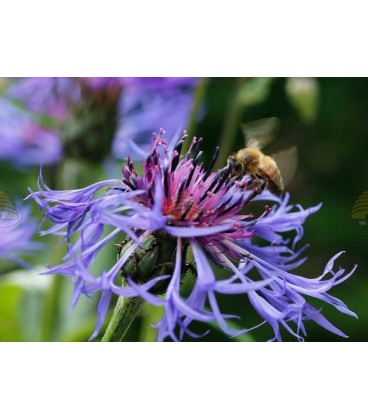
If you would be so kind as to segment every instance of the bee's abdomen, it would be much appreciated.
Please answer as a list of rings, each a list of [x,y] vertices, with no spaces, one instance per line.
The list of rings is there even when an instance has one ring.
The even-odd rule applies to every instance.
[[[260,166],[260,174],[268,180],[268,188],[273,194],[280,195],[284,190],[284,188],[281,174],[274,160],[268,156],[264,156],[264,158]]]

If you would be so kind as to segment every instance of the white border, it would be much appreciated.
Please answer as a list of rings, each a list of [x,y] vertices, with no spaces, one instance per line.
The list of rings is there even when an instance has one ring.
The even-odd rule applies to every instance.
[[[331,418],[335,419],[358,418],[365,412],[367,364],[362,362],[368,350],[367,344],[299,343],[278,344],[242,343],[200,343],[162,344],[152,343],[136,344],[132,343],[36,344],[8,344],[0,345],[1,356],[0,369],[1,373],[0,392],[2,399],[2,413],[11,414],[2,418],[64,419],[69,418],[145,418],[149,419],[254,418],[290,419],[301,418]]]
[[[81,2],[66,0],[62,2],[36,1],[14,1],[1,5],[1,62],[0,71],[2,76],[277,76],[367,76],[366,43],[366,15],[363,2],[352,1],[348,3],[337,0],[332,3],[313,0],[305,1],[237,0],[204,2],[189,0],[185,2],[174,2],[167,0],[125,2],[114,0]]]

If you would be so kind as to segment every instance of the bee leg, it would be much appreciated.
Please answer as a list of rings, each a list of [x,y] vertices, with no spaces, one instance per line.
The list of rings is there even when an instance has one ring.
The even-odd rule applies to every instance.
[[[256,186],[256,191],[259,196],[264,190],[267,186],[268,184],[268,180],[265,178],[261,176],[257,175],[257,179],[259,182],[257,188]]]

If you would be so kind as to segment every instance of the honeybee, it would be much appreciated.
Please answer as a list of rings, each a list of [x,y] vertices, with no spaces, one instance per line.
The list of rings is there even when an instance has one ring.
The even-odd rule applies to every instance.
[[[228,158],[228,163],[230,171],[230,177],[234,179],[241,177],[249,173],[253,180],[257,185],[257,193],[260,194],[267,187],[270,192],[279,195],[283,193],[284,189],[284,182],[289,181],[295,173],[297,159],[296,146],[271,156],[266,155],[260,150],[275,137],[275,133],[279,127],[279,120],[276,118],[267,118],[250,123],[241,125],[246,142],[246,147],[240,150]]]

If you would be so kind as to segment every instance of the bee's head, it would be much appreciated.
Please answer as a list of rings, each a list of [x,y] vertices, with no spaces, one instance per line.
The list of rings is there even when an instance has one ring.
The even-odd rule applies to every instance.
[[[230,175],[231,177],[235,177],[239,176],[243,174],[244,170],[243,164],[239,161],[235,155],[231,155],[228,159],[228,164],[231,170]]]

